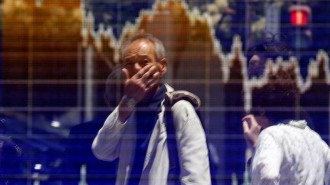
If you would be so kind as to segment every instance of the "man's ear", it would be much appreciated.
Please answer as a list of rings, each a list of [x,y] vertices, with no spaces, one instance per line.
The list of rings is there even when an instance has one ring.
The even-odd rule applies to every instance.
[[[166,75],[165,74],[167,70],[167,62],[166,58],[164,58],[160,61],[160,65],[161,69],[160,67],[162,75]]]

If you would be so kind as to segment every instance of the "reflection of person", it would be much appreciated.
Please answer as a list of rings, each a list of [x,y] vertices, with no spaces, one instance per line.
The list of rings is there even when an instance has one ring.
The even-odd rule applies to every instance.
[[[92,153],[91,148],[92,141],[96,134],[98,130],[102,125],[100,124],[103,119],[104,121],[104,116],[99,116],[94,119],[90,121],[82,123],[72,128],[71,128],[69,137],[68,139],[66,155],[67,157],[65,166],[66,174],[76,178],[66,179],[65,184],[77,184],[77,183],[81,177],[81,173],[82,165],[86,165],[86,177],[88,185],[103,185],[114,184],[116,176],[117,161],[110,162],[98,160]],[[101,174],[103,178],[99,178]]]
[[[124,83],[124,95],[117,107],[108,117],[105,121],[94,140],[92,147],[95,156],[101,159],[109,161],[113,160],[119,157],[119,166],[117,176],[117,184],[152,184],[163,185],[167,184],[169,168],[169,156],[166,141],[167,136],[164,121],[164,106],[163,101],[165,97],[165,93],[174,89],[162,82],[162,78],[165,74],[167,69],[167,62],[165,56],[165,50],[163,44],[158,39],[147,33],[139,33],[131,38],[121,46],[121,59],[123,63],[122,70],[126,79]],[[184,100],[179,100],[172,108],[174,118],[176,126],[176,132],[181,170],[180,179],[182,184],[210,184],[210,177],[207,148],[205,135],[200,121],[192,105],[188,102]]]
[[[65,154],[65,155],[62,173],[65,169],[65,174],[70,176],[74,176],[76,178],[65,179],[65,184],[75,184],[79,181],[82,165],[86,165],[86,180],[89,185],[110,185],[115,183],[118,160],[113,161],[111,162],[99,160],[93,155],[91,148],[92,142],[98,131],[102,127],[102,123],[107,116],[109,110],[104,111],[98,111],[94,118],[92,120],[79,124],[75,126],[70,129],[70,133],[66,143],[67,148]],[[106,81],[105,87],[105,91],[104,95],[106,106],[111,110],[115,105],[121,95],[121,84],[118,82],[121,77],[121,69],[118,68],[113,70],[108,77]],[[101,174],[103,178],[99,178]]]
[[[254,150],[254,154],[251,164],[251,172],[252,184],[302,184],[307,185],[324,184],[330,184],[330,150],[327,144],[322,140],[320,136],[309,127],[306,120],[300,116],[296,110],[297,98],[299,93],[294,79],[286,73],[283,72],[272,75],[269,83],[256,91],[254,95],[252,113],[242,118],[244,134],[247,142]],[[250,76],[260,76],[265,65],[265,60],[271,55],[283,53],[287,53],[286,46],[281,43],[273,41],[269,41],[254,47],[253,56],[250,58],[248,71]]]

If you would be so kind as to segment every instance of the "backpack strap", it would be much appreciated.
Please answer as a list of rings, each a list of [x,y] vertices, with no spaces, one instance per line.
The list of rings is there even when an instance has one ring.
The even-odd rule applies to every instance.
[[[165,106],[170,107],[171,107],[177,102],[180,100],[185,100],[189,102],[197,109],[200,107],[201,103],[199,97],[192,93],[187,91],[181,90],[177,90],[179,91],[175,91],[167,92],[165,96],[165,103],[164,101]]]
[[[195,95],[187,91],[179,90],[181,91],[176,91],[168,92],[166,93],[165,98],[164,104],[165,106],[165,121],[167,136],[167,142],[169,161],[169,167],[168,180],[174,184],[181,184],[180,181],[180,170],[181,172],[179,158],[178,147],[176,137],[176,132],[174,122],[173,113],[171,109],[173,105],[179,101],[180,100],[185,100],[189,102],[197,109],[200,105],[200,99]]]

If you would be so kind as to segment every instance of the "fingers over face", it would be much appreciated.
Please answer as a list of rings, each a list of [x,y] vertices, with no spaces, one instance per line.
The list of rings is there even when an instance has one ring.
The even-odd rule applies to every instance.
[[[159,72],[159,68],[155,65],[154,64],[150,64],[144,67],[136,74],[136,78],[147,79],[152,78],[155,73]]]
[[[124,75],[124,80],[128,80],[130,77],[129,78],[129,73],[127,69],[123,68],[122,71]]]
[[[243,131],[245,134],[254,133],[259,133],[261,130],[261,128],[260,124],[259,124],[254,116],[250,114],[251,115],[248,115],[242,118],[242,121]]]
[[[259,125],[256,120],[254,116],[255,115],[250,114],[248,115],[246,115],[246,116],[242,118],[243,123],[246,122],[246,125],[247,123],[250,127],[255,126],[259,126]]]
[[[160,72],[157,72],[155,73],[148,78],[144,80],[144,82],[146,86],[146,87],[150,87],[150,88],[154,86],[155,85],[159,84],[161,78],[160,77]]]
[[[244,133],[247,133],[245,132],[249,131],[249,126],[247,121],[243,120],[242,124]]]
[[[145,74],[146,73],[149,71],[152,66],[153,65],[147,65],[145,66],[141,69],[134,75],[133,74],[132,78],[137,79],[141,79]]]

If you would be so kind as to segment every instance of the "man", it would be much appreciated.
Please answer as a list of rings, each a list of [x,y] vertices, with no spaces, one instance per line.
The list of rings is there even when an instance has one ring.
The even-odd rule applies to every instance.
[[[267,184],[296,185],[317,185],[330,184],[330,150],[328,146],[317,133],[312,130],[307,124],[306,117],[295,109],[297,103],[299,92],[293,77],[284,72],[279,72],[275,74],[270,74],[269,83],[260,88],[254,90],[254,96],[252,113],[244,117],[242,121],[245,138],[254,151],[254,155],[252,159],[251,172],[252,184],[261,185]],[[259,76],[263,75],[265,64],[265,59],[277,56],[285,56],[289,51],[282,42],[268,41],[257,46],[250,50],[252,56],[249,62],[248,70],[249,76]]]
[[[117,107],[108,117],[99,131],[93,142],[92,147],[95,156],[100,159],[110,161],[119,157],[119,165],[116,185],[137,184],[164,185],[168,184],[169,160],[169,155],[175,155],[168,152],[166,126],[164,116],[164,104],[165,93],[174,90],[169,86],[161,81],[167,70],[167,62],[165,56],[165,50],[161,41],[149,34],[143,33],[139,33],[131,38],[120,47],[120,55],[123,65],[122,71],[125,77],[123,97]],[[188,101],[182,100],[172,106],[173,117],[176,127],[176,135],[181,169],[180,180],[182,184],[209,185],[210,181],[209,162],[205,134],[200,121],[192,105]]]

